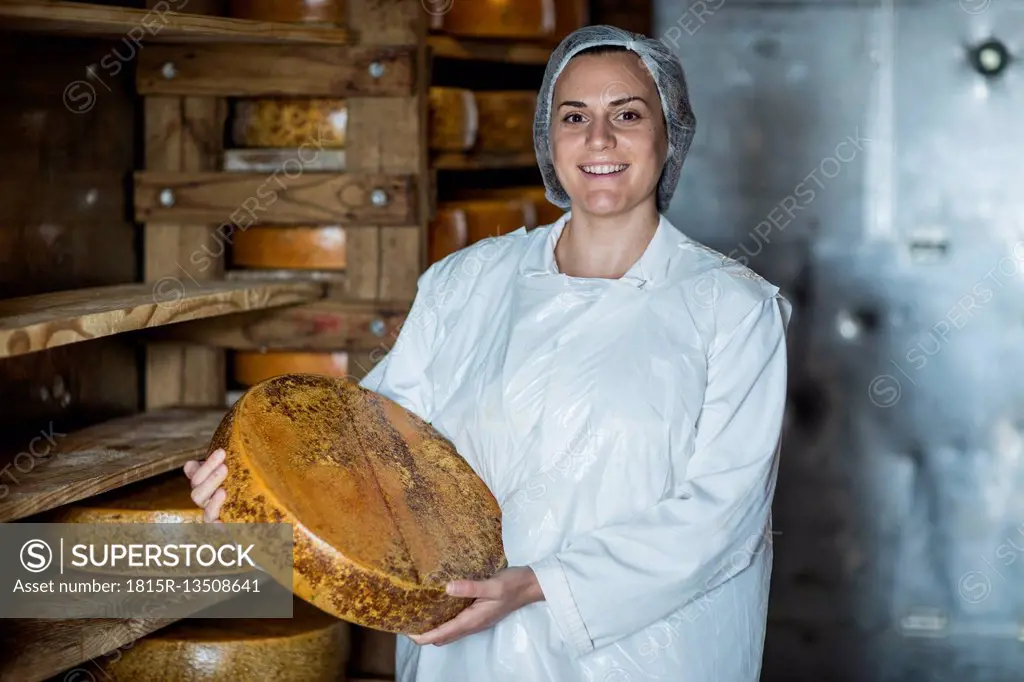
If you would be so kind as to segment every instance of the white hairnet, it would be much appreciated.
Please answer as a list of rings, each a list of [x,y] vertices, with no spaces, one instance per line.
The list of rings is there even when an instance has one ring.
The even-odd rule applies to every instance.
[[[566,37],[550,55],[537,101],[534,124],[534,145],[548,200],[561,208],[569,209],[571,201],[557,178],[553,164],[550,142],[551,107],[555,83],[569,61],[583,50],[603,46],[621,46],[637,54],[649,70],[658,89],[665,121],[668,141],[667,159],[660,178],[657,193],[657,205],[660,213],[666,210],[677,185],[684,159],[689,149],[695,131],[696,119],[689,102],[688,91],[681,63],[672,50],[662,42],[612,26],[596,25],[581,28]]]

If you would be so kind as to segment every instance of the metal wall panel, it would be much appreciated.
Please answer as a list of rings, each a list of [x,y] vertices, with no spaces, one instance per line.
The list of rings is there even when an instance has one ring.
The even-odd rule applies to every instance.
[[[688,234],[750,266],[781,286],[796,306],[791,332],[790,404],[774,516],[776,554],[763,680],[931,681],[983,682],[1021,679],[1024,666],[1024,457],[1024,275],[1024,68],[1015,61],[997,75],[982,75],[971,49],[992,37],[1012,54],[1024,52],[1024,1],[980,0],[886,3],[760,3],[708,1],[697,6],[662,0],[656,4],[656,35],[678,50],[688,75],[699,131],[668,216]],[[998,46],[980,60],[990,68],[999,64]]]

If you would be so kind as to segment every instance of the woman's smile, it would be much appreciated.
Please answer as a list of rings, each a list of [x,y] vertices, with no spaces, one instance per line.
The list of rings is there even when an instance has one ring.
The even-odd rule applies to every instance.
[[[630,164],[620,163],[603,163],[601,164],[590,164],[580,165],[579,168],[585,175],[594,177],[598,179],[620,177],[630,166]]]

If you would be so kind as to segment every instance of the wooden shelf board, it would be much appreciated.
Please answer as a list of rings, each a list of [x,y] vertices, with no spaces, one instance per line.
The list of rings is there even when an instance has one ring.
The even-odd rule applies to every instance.
[[[546,65],[553,48],[540,43],[533,43],[465,38],[436,34],[428,36],[428,44],[435,58],[444,58],[464,60],[492,61],[531,65]]]
[[[345,44],[349,41],[348,32],[342,28],[298,25],[289,23],[256,21],[189,14],[172,11],[163,12],[56,0],[4,0],[0,5],[0,29],[38,33],[114,39],[138,38],[137,42],[183,43],[206,42]]]
[[[178,618],[159,618],[99,619],[8,619],[0,621],[0,646],[4,647],[5,654],[0,660],[0,682],[42,682],[70,668],[76,668],[65,676],[66,680],[104,680],[106,675],[98,665],[105,654],[115,658],[115,650],[182,619]],[[233,598],[238,598],[238,594],[210,592],[205,594],[190,607],[193,614]]]
[[[34,459],[30,471],[19,473],[24,463],[15,461],[4,481],[8,493],[0,499],[0,523],[24,518],[170,471],[190,460],[203,458],[215,431],[227,411],[227,407],[180,407],[163,409],[116,419],[67,434],[52,433],[52,443],[42,442],[38,449],[47,456]]]
[[[212,281],[195,282],[166,276],[158,281],[82,289],[0,300],[0,359],[111,335],[180,322],[316,300],[323,295],[323,285],[312,282],[256,282]]]
[[[447,152],[436,154],[431,161],[431,165],[434,169],[443,170],[467,170],[535,167],[537,163],[535,154],[531,152],[511,153],[476,153],[464,154]]]

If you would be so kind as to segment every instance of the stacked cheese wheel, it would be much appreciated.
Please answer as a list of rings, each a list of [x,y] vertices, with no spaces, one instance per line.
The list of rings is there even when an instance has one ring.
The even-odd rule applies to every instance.
[[[430,14],[430,29],[456,35],[476,37],[511,38],[545,38],[554,35],[556,21],[555,0],[475,0],[471,2],[463,2],[456,0],[432,0],[423,4]]]
[[[233,375],[236,381],[243,386],[250,387],[270,378],[292,373],[314,374],[341,378],[349,375],[348,354],[343,352],[249,351],[240,351],[235,354],[233,362]]]
[[[531,152],[533,148],[533,118],[536,105],[536,92],[514,90],[476,91],[460,88],[435,86],[430,89],[430,115],[429,120],[430,146],[433,151],[446,152],[513,153]]]
[[[231,17],[264,21],[287,22],[327,25],[343,25],[345,21],[345,0],[231,0],[229,8]]]
[[[439,203],[435,217],[431,223],[429,237],[431,262],[435,262],[456,251],[488,237],[506,234],[524,226],[530,227],[536,224],[536,214],[532,202],[519,199],[481,199]]]
[[[175,472],[173,474],[143,481],[65,506],[54,511],[53,522],[64,523],[100,524],[119,523],[203,523],[202,510],[191,500],[191,488],[188,479]]]
[[[534,186],[520,186],[489,188],[460,188],[455,191],[455,200],[519,200],[531,203],[535,212],[536,221],[534,225],[526,225],[530,228],[540,225],[546,225],[557,221],[565,211],[561,208],[549,202],[546,196],[546,188],[542,185]]]
[[[176,543],[183,539],[182,534],[172,526],[162,525],[142,530],[131,525],[136,524],[203,524],[203,511],[191,499],[191,486],[187,478],[178,470],[156,477],[137,482],[61,507],[48,514],[48,520],[54,523],[83,524],[83,529],[76,531],[75,538],[82,542],[103,545],[116,541],[125,544],[136,544],[144,537],[146,541]],[[80,569],[85,572],[118,575],[164,577],[182,575],[173,571],[169,574],[160,566],[129,564],[94,566],[90,564]],[[252,569],[244,566],[228,568],[217,564],[206,566],[195,564],[190,575],[220,575],[248,573]]]
[[[337,682],[344,679],[350,650],[349,624],[296,599],[293,603],[293,617],[272,619],[188,619],[178,622],[136,641],[130,646],[94,660],[101,674],[96,677],[109,682],[183,682],[271,680],[275,682]]]
[[[348,106],[344,99],[316,98],[253,98],[238,100],[234,106],[232,131],[234,144],[240,147],[265,148],[299,148],[303,145],[330,148],[345,148],[348,123]]]
[[[529,186],[487,189],[459,190],[459,199],[439,203],[437,212],[430,226],[429,236],[430,260],[435,262],[456,251],[488,237],[502,235],[522,227],[529,229],[557,221],[564,211],[546,200],[544,186]]]
[[[456,152],[464,152],[472,149],[476,141],[479,128],[479,115],[476,100],[472,91],[467,89],[448,87],[432,87],[429,91],[429,113],[428,124],[430,148],[435,151]]]
[[[505,91],[478,91],[474,92],[479,118],[479,128],[474,151],[504,153],[532,152],[534,147],[533,134],[533,122],[536,105],[536,92],[507,90]]]

